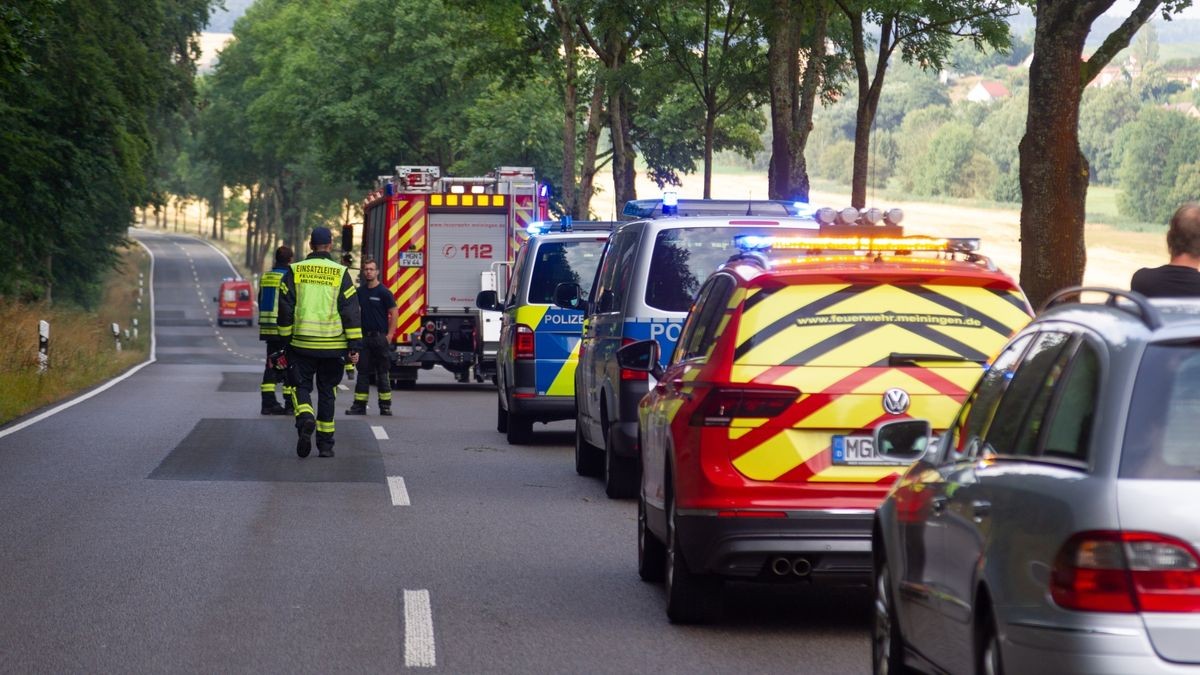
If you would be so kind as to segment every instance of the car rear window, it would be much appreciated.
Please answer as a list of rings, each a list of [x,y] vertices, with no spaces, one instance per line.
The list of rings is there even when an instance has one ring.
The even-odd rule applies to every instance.
[[[843,366],[855,367],[920,365],[938,367],[966,367],[975,369],[998,353],[1011,335],[1030,321],[1019,291],[950,283],[940,278],[911,276],[902,282],[882,283],[874,278],[816,279],[809,283],[791,280],[756,291],[746,299],[739,324],[735,360],[742,365]]]
[[[1122,452],[1119,475],[1123,478],[1173,480],[1200,480],[1200,409],[1200,344],[1183,345],[1153,345],[1147,348],[1137,374]]]
[[[594,240],[582,240],[551,242],[542,242],[538,248],[532,271],[527,302],[541,304],[553,304],[555,288],[561,283],[579,283],[587,297],[606,241],[602,237]]]
[[[644,302],[649,306],[664,311],[687,312],[703,282],[737,251],[733,241],[735,236],[748,235],[763,235],[812,236],[816,230],[809,228],[793,228],[738,226],[721,227],[690,227],[666,229],[658,233],[651,259]]]

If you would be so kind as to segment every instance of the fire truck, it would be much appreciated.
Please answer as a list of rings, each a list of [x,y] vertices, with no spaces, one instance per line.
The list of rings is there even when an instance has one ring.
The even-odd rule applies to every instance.
[[[458,382],[494,380],[502,313],[477,309],[475,303],[478,292],[493,289],[503,298],[509,267],[526,236],[528,224],[546,219],[547,204],[546,188],[539,183],[532,168],[503,166],[483,177],[443,177],[438,166],[398,166],[393,175],[379,176],[376,187],[363,202],[362,255],[374,257],[381,272],[380,281],[394,294],[398,308],[397,332],[390,338],[395,346],[391,380],[395,388],[413,387],[419,370],[429,370],[439,365],[454,373]]]

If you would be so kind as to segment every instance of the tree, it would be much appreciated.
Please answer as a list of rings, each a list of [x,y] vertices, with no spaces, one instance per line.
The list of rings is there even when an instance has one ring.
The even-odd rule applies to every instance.
[[[1165,17],[1189,5],[1191,0],[1140,0],[1119,26],[1104,38],[1100,47],[1085,61],[1082,53],[1093,23],[1114,5],[1114,0],[1036,0],[1034,55],[1029,74],[1029,102],[1026,130],[1019,147],[1022,202],[1021,217],[1021,284],[1035,307],[1045,301],[1055,290],[1081,283],[1086,262],[1084,223],[1089,170],[1079,144],[1078,126],[1083,90],[1157,11]]]
[[[1081,151],[1088,161],[1089,181],[1104,185],[1116,184],[1117,173],[1122,155],[1116,150],[1121,132],[1136,119],[1142,104],[1127,82],[1117,81],[1104,88],[1088,88],[1082,97],[1079,126],[1079,140]]]
[[[1157,30],[1152,22],[1147,22],[1137,33],[1132,45],[1131,50],[1134,61],[1141,68],[1158,62],[1159,54],[1159,43]]]
[[[858,104],[855,133],[854,174],[852,182],[852,205],[860,208],[865,205],[870,153],[870,136],[890,59],[897,49],[905,62],[917,64],[924,68],[940,70],[956,38],[968,38],[978,45],[987,45],[993,48],[1007,48],[1010,39],[1007,21],[1017,0],[835,0],[850,23],[853,65],[857,76]],[[875,62],[873,71],[868,63],[868,43],[874,41]],[[878,36],[869,41],[866,30],[878,26]]]
[[[668,8],[653,2],[646,10],[646,20],[663,55],[697,100],[702,116],[704,198],[711,198],[713,152],[722,148],[718,143],[718,122],[725,114],[742,112],[757,113],[757,94],[762,88],[765,69],[760,46],[761,26],[751,14],[747,0],[689,0],[683,3],[673,1]]]
[[[1181,113],[1156,107],[1146,107],[1128,128],[1123,143],[1124,153],[1119,171],[1120,187],[1118,206],[1122,215],[1142,221],[1166,223],[1178,205],[1176,189],[1178,180],[1183,179],[1178,185],[1182,188],[1191,182],[1182,168],[1200,162],[1200,122]],[[1196,200],[1197,195],[1184,195],[1184,201]]]

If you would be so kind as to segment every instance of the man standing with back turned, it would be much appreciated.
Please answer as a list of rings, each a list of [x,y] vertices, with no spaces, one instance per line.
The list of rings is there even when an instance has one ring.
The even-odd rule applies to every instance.
[[[261,414],[268,415],[293,414],[294,405],[292,400],[293,388],[283,372],[274,368],[271,362],[271,355],[284,348],[285,344],[280,338],[277,324],[278,310],[278,300],[280,283],[293,258],[293,251],[288,246],[281,246],[275,251],[273,268],[261,276],[258,302],[259,306],[260,341],[265,341],[267,357],[261,387]],[[284,405],[280,406],[275,397],[276,385],[282,381]]]
[[[393,294],[378,281],[378,265],[372,257],[365,257],[362,263],[363,284],[358,288],[357,293],[362,315],[363,347],[357,367],[359,372],[355,388],[354,403],[345,411],[347,415],[365,415],[370,391],[369,383],[371,374],[375,376],[378,393],[379,415],[391,416],[390,362],[389,353],[398,315],[398,310]]]
[[[300,458],[310,455],[314,428],[320,457],[333,457],[336,388],[344,374],[342,357],[348,353],[351,363],[357,363],[362,333],[360,325],[361,318],[355,288],[347,269],[331,258],[332,234],[328,228],[318,227],[313,230],[310,240],[312,252],[304,261],[293,263],[281,281],[278,320],[279,336],[289,341],[289,357],[296,372],[295,410],[298,439],[296,450]],[[311,397],[315,375],[318,401],[315,417]]]
[[[1200,297],[1200,228],[1200,204],[1192,202],[1179,207],[1170,220],[1166,241],[1171,258],[1169,264],[1154,268],[1142,268],[1135,272],[1131,281],[1131,289],[1148,297]]]

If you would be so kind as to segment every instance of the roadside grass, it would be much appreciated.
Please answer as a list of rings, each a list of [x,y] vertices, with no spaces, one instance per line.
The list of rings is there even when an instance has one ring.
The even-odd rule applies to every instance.
[[[29,305],[0,300],[0,343],[10,345],[9,357],[0,362],[0,425],[96,386],[148,358],[151,337],[149,256],[140,245],[133,244],[121,250],[121,264],[105,279],[103,300],[94,312],[66,306]],[[38,320],[46,320],[50,323],[49,367],[46,373],[38,375]],[[113,323],[120,324],[122,351],[117,352],[111,329]],[[143,274],[144,288],[141,309],[137,306],[139,273]],[[134,339],[132,321],[138,318],[138,336]],[[123,335],[126,328],[131,331],[128,339]]]
[[[1158,224],[1136,220],[1120,214],[1117,204],[1119,191],[1116,187],[1092,185],[1088,189],[1088,198],[1086,208],[1086,220],[1090,223],[1102,223],[1110,225],[1118,229],[1136,232],[1165,232],[1165,224]]]

